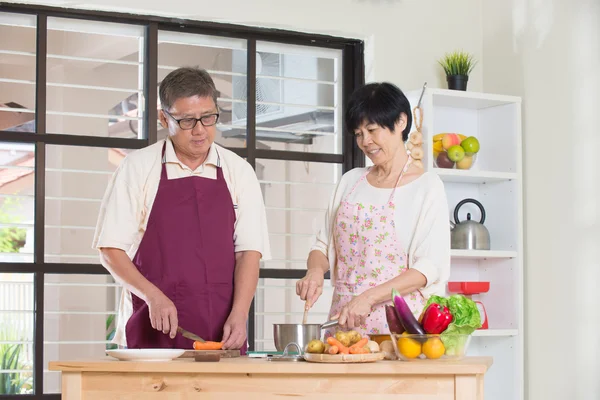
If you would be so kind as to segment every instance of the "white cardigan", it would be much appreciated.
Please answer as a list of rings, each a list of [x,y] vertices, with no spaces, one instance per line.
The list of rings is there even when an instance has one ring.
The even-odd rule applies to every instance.
[[[450,240],[449,209],[443,183],[436,173],[426,172],[421,176],[406,185],[397,187],[394,195],[395,211],[395,223],[397,238],[408,256],[408,266],[421,272],[427,278],[427,284],[420,290],[426,299],[433,295],[446,296],[446,287],[450,272]],[[317,231],[315,241],[310,250],[319,250],[329,259],[330,271],[335,271],[337,257],[333,237],[333,232],[337,210],[341,202],[351,190],[354,185],[366,171],[368,168],[356,168],[343,175],[332,196],[321,228]],[[381,204],[386,203],[393,189],[374,188],[365,178],[348,199],[351,203],[357,202]],[[332,285],[335,284],[335,273],[331,273]]]

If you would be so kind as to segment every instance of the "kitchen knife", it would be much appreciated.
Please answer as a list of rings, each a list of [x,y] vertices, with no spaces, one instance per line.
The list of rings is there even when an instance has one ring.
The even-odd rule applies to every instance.
[[[179,333],[183,336],[187,338],[192,340],[197,341],[204,343],[206,341],[205,340],[198,336],[186,330],[185,330],[179,326],[178,325],[177,332]]]

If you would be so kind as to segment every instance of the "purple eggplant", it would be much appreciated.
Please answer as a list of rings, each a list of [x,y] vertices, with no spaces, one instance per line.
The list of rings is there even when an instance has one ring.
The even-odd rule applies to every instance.
[[[423,328],[414,316],[411,311],[408,305],[404,299],[401,295],[396,289],[392,289],[392,298],[396,312],[401,323],[406,331],[410,334],[426,334]]]
[[[386,304],[385,307],[386,314],[386,318],[390,332],[396,334],[402,334],[405,330],[401,322],[400,321],[394,306],[390,304]]]

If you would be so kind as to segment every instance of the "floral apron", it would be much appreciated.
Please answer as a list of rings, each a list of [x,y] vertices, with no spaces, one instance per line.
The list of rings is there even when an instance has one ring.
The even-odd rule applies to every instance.
[[[408,258],[404,248],[397,239],[394,218],[394,195],[397,186],[410,164],[411,158],[409,157],[386,204],[349,203],[348,199],[359,184],[365,180],[370,168],[364,173],[341,203],[336,218],[334,236],[337,260],[334,290],[329,319],[339,313],[352,299],[370,288],[385,283],[408,270],[407,262]],[[366,323],[355,329],[362,335],[390,334],[385,312],[385,304],[391,304],[391,292],[390,300],[375,305],[367,318]],[[419,290],[403,296],[417,319],[424,307],[425,299]],[[326,331],[326,335],[334,334],[335,328]]]

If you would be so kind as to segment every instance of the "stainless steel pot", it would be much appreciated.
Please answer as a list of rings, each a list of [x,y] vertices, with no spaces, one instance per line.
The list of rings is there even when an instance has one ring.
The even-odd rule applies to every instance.
[[[338,320],[334,320],[321,324],[273,324],[274,332],[273,330],[274,343],[278,352],[283,352],[287,345],[291,343],[296,343],[303,352],[307,344],[312,340],[321,339],[321,330],[338,324]]]

